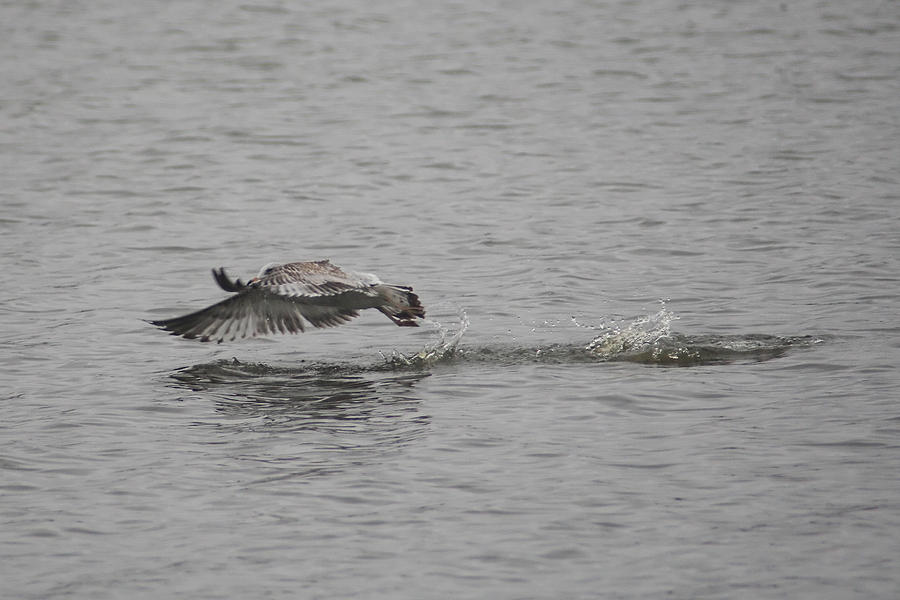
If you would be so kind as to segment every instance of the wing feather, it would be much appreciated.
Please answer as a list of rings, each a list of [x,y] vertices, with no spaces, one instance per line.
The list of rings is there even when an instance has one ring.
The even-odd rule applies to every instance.
[[[273,333],[299,333],[305,330],[304,320],[314,327],[328,327],[340,325],[360,315],[355,307],[339,301],[326,304],[323,298],[311,298],[300,296],[284,296],[259,288],[246,287],[240,292],[220,302],[190,314],[165,320],[150,321],[154,325],[189,339],[198,338],[202,341],[229,341]]]
[[[374,297],[378,294],[372,287],[378,282],[377,278],[347,272],[325,260],[309,262],[297,262],[274,266],[267,270],[266,274],[258,279],[256,285],[281,296],[298,297],[323,297],[334,296],[349,292],[354,292]]]

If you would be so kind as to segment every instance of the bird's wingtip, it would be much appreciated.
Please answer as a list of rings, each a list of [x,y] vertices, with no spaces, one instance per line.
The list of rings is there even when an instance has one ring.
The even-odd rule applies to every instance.
[[[219,269],[212,269],[212,273],[215,281],[223,290],[230,292],[238,292],[247,286],[239,279],[231,280],[225,271],[224,267],[220,267]]]

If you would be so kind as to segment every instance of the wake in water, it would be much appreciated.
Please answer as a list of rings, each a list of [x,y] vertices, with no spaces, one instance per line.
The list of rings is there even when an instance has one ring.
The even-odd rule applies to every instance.
[[[759,334],[725,336],[721,335],[684,335],[671,332],[672,324],[679,318],[664,305],[658,312],[615,325],[588,326],[580,324],[573,317],[572,322],[580,329],[587,329],[596,334],[587,344],[550,344],[531,346],[494,344],[480,347],[461,346],[460,342],[470,323],[464,309],[456,307],[458,322],[448,326],[436,321],[430,323],[438,331],[439,339],[415,354],[407,355],[397,352],[385,357],[385,367],[394,369],[415,368],[426,368],[439,363],[479,363],[520,364],[534,362],[559,364],[622,361],[664,366],[693,366],[765,361],[783,356],[789,349],[812,345],[823,340],[810,336],[787,337]]]
[[[437,339],[427,343],[418,352],[406,354],[396,350],[389,354],[381,354],[382,360],[372,363],[303,361],[291,366],[276,366],[258,363],[244,363],[234,359],[180,369],[173,377],[183,382],[220,383],[267,377],[318,380],[356,380],[360,377],[379,376],[391,373],[415,371],[421,373],[438,364],[493,364],[505,366],[530,363],[559,364],[629,362],[661,366],[694,366],[766,361],[784,356],[789,350],[814,345],[824,340],[811,336],[786,337],[760,334],[738,335],[685,335],[671,332],[671,325],[679,318],[665,306],[655,313],[612,325],[584,325],[572,319],[578,330],[590,330],[595,336],[587,342],[524,346],[518,343],[467,347],[459,345],[470,324],[467,314],[462,307],[449,303],[436,306],[448,313],[449,323],[444,323],[432,318],[424,320],[437,332]]]
[[[684,335],[671,332],[672,324],[679,318],[664,305],[659,311],[614,326],[602,325],[598,327],[579,324],[573,317],[572,321],[578,328],[599,332],[586,344],[550,344],[534,347],[493,345],[475,348],[460,346],[460,340],[470,324],[463,308],[456,308],[460,320],[455,326],[447,327],[437,322],[432,323],[439,333],[439,340],[411,356],[394,353],[386,362],[393,368],[412,367],[427,367],[440,362],[491,362],[509,364],[533,362],[552,363],[577,363],[622,361],[665,366],[693,366],[765,361],[783,356],[789,349],[813,345],[823,340],[810,336],[787,337],[761,334],[737,335]]]

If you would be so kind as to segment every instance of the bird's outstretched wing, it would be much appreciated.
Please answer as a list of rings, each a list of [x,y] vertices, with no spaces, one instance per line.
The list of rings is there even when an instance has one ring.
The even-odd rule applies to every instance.
[[[216,281],[225,291],[234,291],[235,295],[201,310],[180,317],[149,322],[154,325],[185,338],[220,342],[278,333],[296,333],[303,332],[307,323],[315,327],[330,327],[340,325],[358,316],[358,309],[367,307],[373,303],[371,297],[374,293],[365,288],[360,288],[349,285],[340,289],[325,282],[316,286],[328,288],[330,293],[326,295],[296,288],[297,282],[271,283],[267,285],[245,284],[239,280],[231,280],[222,269],[212,271]]]

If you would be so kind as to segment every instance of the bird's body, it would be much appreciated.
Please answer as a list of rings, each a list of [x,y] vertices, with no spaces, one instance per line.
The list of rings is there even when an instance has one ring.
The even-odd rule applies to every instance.
[[[247,283],[229,278],[223,269],[213,270],[213,276],[222,289],[236,294],[202,310],[180,317],[150,323],[185,338],[220,342],[275,333],[296,333],[304,331],[306,323],[316,327],[329,327],[342,324],[359,315],[359,309],[376,308],[399,326],[419,326],[415,319],[424,317],[425,311],[411,287],[385,284],[374,275],[345,271],[325,260],[266,265]]]

